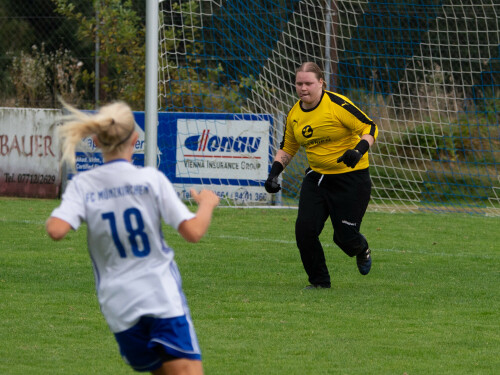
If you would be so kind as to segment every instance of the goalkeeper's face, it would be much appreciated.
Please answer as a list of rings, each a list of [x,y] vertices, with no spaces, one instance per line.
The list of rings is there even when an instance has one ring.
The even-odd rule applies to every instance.
[[[296,82],[295,80],[296,90],[297,94],[301,100],[306,106],[307,108],[311,108],[315,106],[318,102],[321,97],[323,86],[323,79],[318,79],[315,73],[311,72],[298,72],[296,76]]]

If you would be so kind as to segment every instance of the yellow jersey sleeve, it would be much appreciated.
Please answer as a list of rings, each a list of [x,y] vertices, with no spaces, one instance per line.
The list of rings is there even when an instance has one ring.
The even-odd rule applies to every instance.
[[[334,112],[337,116],[340,122],[360,136],[367,134],[373,135],[375,140],[378,136],[378,128],[371,118],[370,118],[362,111],[350,100],[346,97],[335,93],[327,92],[330,98],[334,107]]]
[[[290,114],[296,111],[296,107],[300,105],[300,102],[297,102],[292,108],[286,118],[285,128],[283,140],[280,145],[280,149],[281,149],[292,156],[294,156],[299,149],[300,145],[295,138],[294,130],[294,126],[297,125],[295,120],[291,120]],[[300,106],[299,109],[300,111]]]

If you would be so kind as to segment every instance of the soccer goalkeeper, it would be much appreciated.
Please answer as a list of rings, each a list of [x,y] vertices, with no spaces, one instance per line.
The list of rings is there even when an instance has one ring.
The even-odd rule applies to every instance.
[[[350,257],[356,256],[357,267],[362,275],[368,274],[372,263],[371,254],[367,240],[360,232],[361,223],[370,199],[371,189],[371,181],[369,170],[368,151],[375,141],[378,131],[376,124],[347,98],[341,95],[325,90],[325,83],[322,72],[318,65],[312,62],[305,62],[296,71],[296,91],[300,100],[290,110],[287,117],[284,136],[274,160],[265,188],[268,193],[276,193],[281,189],[277,178],[302,145],[305,149],[309,166],[305,172],[300,193],[298,214],[295,227],[296,239],[302,262],[309,279],[307,289],[322,288],[330,288],[331,282],[322,245],[318,239],[329,216],[334,230],[333,241]]]

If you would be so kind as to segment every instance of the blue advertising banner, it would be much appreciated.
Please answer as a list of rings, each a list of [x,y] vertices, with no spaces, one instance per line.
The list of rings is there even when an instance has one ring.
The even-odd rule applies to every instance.
[[[177,113],[160,113],[158,115],[158,157],[157,166],[172,182],[179,196],[184,199],[189,198],[189,190],[205,188],[214,191],[220,198],[233,200],[237,203],[246,203],[267,202],[270,198],[263,188],[268,173],[272,155],[272,128],[273,120],[272,115],[239,114]],[[76,168],[77,172],[90,169],[103,163],[102,157],[91,138],[87,138],[77,150],[76,156],[77,160]],[[134,112],[139,139],[136,145],[132,163],[144,166],[144,112]]]

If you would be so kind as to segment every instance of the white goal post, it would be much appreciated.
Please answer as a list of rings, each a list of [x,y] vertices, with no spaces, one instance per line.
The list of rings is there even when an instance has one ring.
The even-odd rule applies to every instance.
[[[158,19],[159,9],[157,0],[146,0],[146,58],[145,107],[145,146],[144,165],[156,167],[158,163],[157,160],[157,140],[158,108]]]

